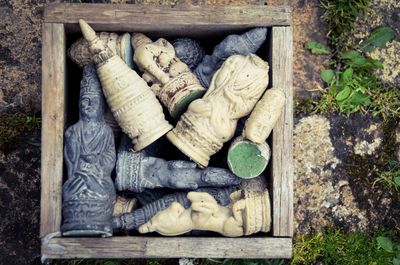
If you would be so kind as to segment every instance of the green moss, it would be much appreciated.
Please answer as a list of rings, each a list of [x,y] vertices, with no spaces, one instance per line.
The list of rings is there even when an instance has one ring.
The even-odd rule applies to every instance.
[[[13,114],[11,115],[4,115],[0,116],[0,149],[6,153],[7,153],[14,149],[15,145],[19,142],[24,134],[31,132],[40,128],[41,126],[41,119],[34,114],[33,115],[19,114]]]
[[[360,232],[344,233],[341,229],[324,229],[322,233],[315,233],[309,236],[301,235],[295,238],[293,258],[291,264],[307,265],[322,262],[321,264],[344,265],[356,265],[363,264],[367,265],[372,264],[378,265],[392,264],[393,257],[396,257],[397,253],[387,251],[378,247],[377,240],[378,236],[390,236],[390,232],[382,230],[376,231],[370,235],[364,232]]]

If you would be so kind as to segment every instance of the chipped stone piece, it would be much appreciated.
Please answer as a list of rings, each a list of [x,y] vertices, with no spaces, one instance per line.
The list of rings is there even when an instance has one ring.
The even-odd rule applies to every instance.
[[[228,58],[214,76],[210,87],[205,95],[200,99],[195,100],[189,105],[188,109],[181,117],[176,126],[171,132],[167,134],[167,138],[184,153],[197,163],[201,167],[207,167],[210,157],[222,148],[223,144],[233,137],[239,118],[243,117],[249,114],[265,90],[268,84],[268,64],[256,55],[252,54],[246,56],[240,55],[234,55]]]
[[[189,104],[194,100],[203,96],[206,90],[201,85],[198,79],[190,70],[188,66],[176,57],[174,47],[166,40],[161,38],[154,42],[143,34],[135,32],[132,36],[132,45],[134,49],[134,60],[143,74],[143,79],[150,84],[153,91],[160,100],[167,108],[172,117],[177,118],[184,112]]]
[[[144,80],[133,70],[126,65],[121,58],[114,54],[96,35],[93,29],[83,20],[79,20],[80,26],[85,39],[89,42],[89,47],[93,60],[97,66],[97,72],[101,81],[105,97],[113,115],[122,129],[131,139],[134,145],[134,150],[139,151],[152,143],[173,128],[165,119],[163,112],[162,107]]]
[[[232,34],[228,36],[219,44],[215,47],[211,56],[207,55],[206,54],[202,61],[195,69],[195,73],[202,85],[206,88],[210,86],[212,79],[214,74],[223,63],[226,59],[233,55],[245,55],[254,54],[259,48],[265,40],[267,32],[267,28],[255,28],[241,35]]]
[[[78,122],[67,129],[65,133],[65,143],[64,156],[68,174],[68,179],[63,186],[63,201],[62,205],[63,219],[63,223],[61,228],[63,236],[101,236],[105,237],[112,236],[112,224],[113,202],[115,199],[115,192],[114,185],[111,179],[111,173],[114,167],[116,158],[113,133],[111,129],[105,122],[103,118],[103,114],[105,103],[94,65],[90,64],[84,67],[83,77],[81,81],[80,102],[80,118]]]

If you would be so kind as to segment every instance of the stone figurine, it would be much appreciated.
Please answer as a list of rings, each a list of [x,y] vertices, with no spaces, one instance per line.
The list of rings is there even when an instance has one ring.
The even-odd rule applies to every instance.
[[[254,178],[260,175],[266,168],[269,162],[271,155],[271,150],[268,144],[265,142],[258,144],[243,138],[244,137],[238,136],[232,143],[228,151],[227,160],[229,168],[235,175],[241,178],[245,179],[249,179]]]
[[[167,134],[167,138],[179,149],[193,160],[201,167],[207,167],[210,157],[222,148],[223,144],[233,137],[239,118],[243,117],[249,114],[265,90],[268,84],[268,64],[256,55],[252,54],[246,56],[240,55],[234,55],[228,58],[214,76],[210,86],[203,98],[195,100],[189,105],[188,109],[181,117],[174,129]]]
[[[94,65],[90,64],[84,67],[80,93],[80,113],[79,121],[67,129],[65,133],[65,140],[64,157],[68,174],[68,179],[63,186],[63,201],[62,205],[63,217],[63,223],[61,229],[64,236],[94,236],[98,235],[103,237],[112,236],[112,223],[113,203],[115,199],[115,192],[114,185],[111,179],[111,173],[114,167],[116,158],[113,133],[111,128],[106,124],[103,118],[103,113],[105,104],[101,87],[96,75],[96,71]]]
[[[202,96],[206,90],[201,85],[199,81],[186,64],[179,60],[176,56],[174,48],[167,40],[161,38],[154,42],[143,34],[137,33],[132,35],[132,45],[134,49],[134,61],[143,73],[143,79],[150,84],[153,91],[160,100],[167,108],[172,117],[177,118],[185,111],[190,102]]]
[[[269,232],[271,223],[271,211],[268,190],[261,192],[255,192],[251,190],[245,189],[234,192],[230,195],[231,202],[229,206],[221,206],[211,195],[206,192],[188,192],[187,197],[191,204],[188,208],[178,202],[174,202],[166,209],[158,213],[147,222],[139,227],[139,233],[157,232],[166,236],[174,236],[186,233],[193,230],[213,231],[228,237],[237,237],[245,235],[250,235],[259,232]]]
[[[196,40],[189,38],[177,38],[171,42],[175,50],[176,56],[183,62],[187,65],[188,65],[191,70],[195,69],[198,64],[203,60],[205,54],[204,50]]]
[[[237,185],[240,183],[240,179],[227,170],[220,168],[214,168],[210,167],[202,170],[196,167],[195,163],[188,161],[167,161],[161,158],[154,157],[147,155],[145,151],[136,152],[129,148],[129,144],[123,139],[121,142],[121,146],[118,152],[118,157],[116,167],[116,175],[115,184],[118,191],[128,190],[139,193],[147,189],[163,188],[180,189],[187,189],[194,190],[200,187],[208,187],[206,186],[219,187]]]
[[[207,88],[210,85],[213,75],[227,58],[233,55],[243,55],[254,54],[265,41],[267,32],[267,28],[255,28],[241,35],[232,34],[228,36],[219,44],[215,47],[211,56],[207,55],[203,58],[202,62],[196,67],[194,72],[200,81],[203,86]]]
[[[134,68],[133,59],[133,53],[131,45],[131,34],[127,33],[119,35],[115,33],[105,32],[101,32],[96,34],[112,51],[112,52],[120,57],[130,68]],[[80,38],[71,45],[67,52],[68,57],[75,63],[81,67],[87,64],[92,62],[90,53],[89,48],[89,44],[84,38]]]
[[[244,133],[244,137],[253,142],[259,144],[264,143],[270,134],[277,121],[281,114],[284,107],[285,101],[285,96],[284,92],[280,89],[276,88],[272,88],[267,90],[261,99],[256,105],[250,116],[247,120],[245,126]]]
[[[79,22],[84,37],[89,43],[89,49],[92,55],[92,59],[96,64],[98,73],[107,102],[114,116],[121,128],[131,139],[134,145],[134,149],[138,151],[149,145],[167,133],[173,127],[166,121],[161,105],[145,81],[133,70],[128,67],[121,58],[113,53],[96,35],[94,31],[82,18]]]
[[[185,207],[190,207],[190,202],[187,197],[187,192],[181,191],[166,195],[159,199],[149,203],[145,205],[141,208],[137,209],[130,213],[127,213],[113,219],[113,228],[116,229],[129,230],[136,229],[150,220],[154,216],[159,212],[168,208],[174,202],[178,202]],[[228,196],[233,192],[239,188],[236,186],[230,186],[232,187],[218,188],[201,188],[196,191],[202,192],[206,192],[212,196],[221,205],[228,205],[230,201]]]

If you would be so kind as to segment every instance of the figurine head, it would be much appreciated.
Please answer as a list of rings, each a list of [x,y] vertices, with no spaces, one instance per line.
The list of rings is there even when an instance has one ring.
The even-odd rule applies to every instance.
[[[80,111],[80,118],[86,121],[103,121],[103,114],[105,105],[104,98],[102,90],[101,85],[98,79],[95,67],[93,64],[87,64],[83,69],[83,76],[80,85],[81,86],[80,93],[80,99],[79,103]]]
[[[131,40],[131,44],[133,48],[134,49],[135,49],[142,45],[153,43],[152,40],[143,34],[141,33],[133,33],[132,36]]]

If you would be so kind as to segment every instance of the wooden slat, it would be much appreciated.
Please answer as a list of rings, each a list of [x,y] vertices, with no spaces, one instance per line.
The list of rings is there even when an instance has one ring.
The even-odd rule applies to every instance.
[[[272,86],[284,89],[286,97],[285,109],[273,130],[272,140],[273,150],[272,160],[273,204],[273,236],[287,236],[291,237],[293,234],[293,108],[292,73],[292,27],[272,27],[271,50]]]
[[[292,254],[292,243],[290,238],[221,238],[179,237],[113,237],[109,238],[52,238],[48,244],[42,245],[42,259],[100,258],[98,259],[126,258],[178,258],[182,257],[203,258],[290,258]]]
[[[50,5],[46,8],[44,18],[46,22],[60,23],[64,23],[67,28],[79,32],[78,23],[78,19],[84,19],[96,30],[113,30],[133,32],[133,31],[150,32],[158,32],[167,36],[171,34],[187,34],[191,35],[196,34],[204,34],[209,31],[220,31],[244,29],[258,26],[291,25],[291,11],[289,7],[278,6],[256,6],[252,5],[242,6],[202,6],[178,5],[173,7],[169,6],[128,5],[86,4],[71,4],[57,3]]]
[[[65,34],[63,24],[51,23],[44,23],[43,28],[42,53],[42,133],[41,176],[41,237],[45,236],[50,233],[60,231],[61,217],[63,152],[64,111],[65,75]]]

